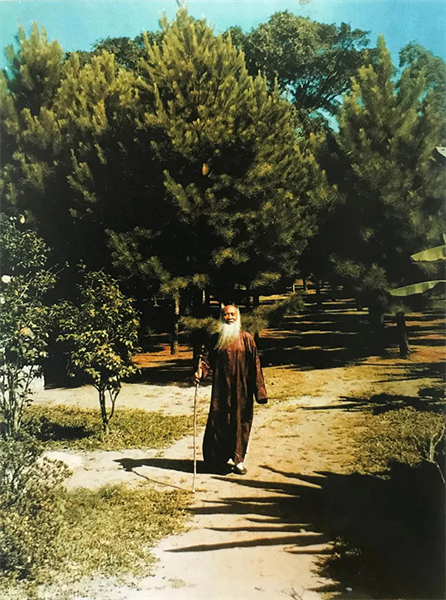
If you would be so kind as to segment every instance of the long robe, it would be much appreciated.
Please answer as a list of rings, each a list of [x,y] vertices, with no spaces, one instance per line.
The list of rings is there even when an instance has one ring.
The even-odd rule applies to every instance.
[[[205,461],[214,465],[223,465],[231,458],[237,464],[244,461],[253,419],[253,397],[260,404],[267,403],[267,395],[260,361],[255,341],[249,333],[242,331],[237,339],[224,349],[215,349],[217,337],[211,338],[209,345],[204,347],[200,357],[204,378],[212,371],[212,391],[210,409],[203,442],[203,456]]]

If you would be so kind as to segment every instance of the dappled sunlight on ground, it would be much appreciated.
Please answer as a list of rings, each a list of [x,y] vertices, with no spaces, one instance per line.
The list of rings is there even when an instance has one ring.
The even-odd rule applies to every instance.
[[[196,490],[190,512],[192,520],[189,532],[164,539],[156,550],[159,561],[156,576],[138,581],[140,589],[133,599],[210,598],[217,585],[221,597],[258,599],[286,597],[318,600],[387,598],[425,599],[444,598],[444,489],[434,465],[426,463],[417,469],[395,464],[387,478],[357,472],[355,460],[361,450],[360,435],[366,428],[367,419],[385,412],[409,406],[421,410],[443,410],[445,402],[445,317],[440,311],[408,314],[407,324],[412,353],[405,360],[399,357],[395,324],[389,323],[380,335],[370,330],[365,312],[356,310],[352,300],[326,301],[318,311],[311,293],[302,314],[286,318],[285,326],[264,330],[258,342],[270,403],[255,407],[255,416],[246,463],[249,473],[244,477],[212,472],[198,454]],[[143,353],[134,358],[142,372],[133,383],[124,384],[118,403],[171,414],[192,414],[194,394],[192,350],[181,333],[178,355],[171,356],[168,336],[153,335]],[[85,464],[73,476],[72,484],[121,481],[127,484],[189,489],[193,472],[193,436],[187,436],[163,451],[130,449],[112,453],[100,452],[81,455]],[[196,447],[200,448],[210,395],[210,383],[198,386],[199,433]],[[79,390],[50,390],[47,398],[59,401],[64,397],[80,406],[85,400]],[[99,598],[124,597],[127,591],[111,582]],[[174,581],[183,582],[177,591]]]

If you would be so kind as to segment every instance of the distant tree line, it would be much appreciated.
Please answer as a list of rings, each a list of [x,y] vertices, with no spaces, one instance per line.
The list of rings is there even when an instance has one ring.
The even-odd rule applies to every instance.
[[[64,53],[57,41],[49,42],[45,30],[34,24],[28,38],[20,27],[16,45],[7,48],[8,66],[0,77],[2,158],[1,175],[2,210],[11,216],[21,215],[52,250],[52,260],[64,267],[52,292],[54,299],[73,297],[80,262],[91,270],[102,269],[120,279],[127,294],[135,298],[140,311],[163,301],[170,306],[170,327],[175,334],[180,315],[205,316],[210,294],[222,301],[235,300],[240,290],[255,303],[259,294],[293,282],[299,276],[340,285],[368,310],[377,327],[390,306],[389,288],[425,278],[420,265],[410,262],[410,254],[441,242],[444,225],[445,171],[431,154],[436,146],[445,146],[446,64],[421,46],[412,43],[401,50],[399,69],[394,67],[383,37],[370,49],[366,31],[352,30],[349,25],[326,25],[284,11],[247,33],[236,26],[218,36],[204,20],[194,19],[182,8],[172,22],[162,18],[158,32],[147,32],[135,38],[108,38],[95,44],[91,52]]]

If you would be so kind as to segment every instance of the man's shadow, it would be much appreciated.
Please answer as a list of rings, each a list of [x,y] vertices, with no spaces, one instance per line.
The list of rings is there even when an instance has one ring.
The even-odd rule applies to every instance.
[[[115,460],[125,471],[137,473],[136,469],[143,467],[152,467],[165,470],[170,470],[188,473],[193,473],[193,460],[187,459],[153,458],[135,459],[125,458]],[[227,465],[219,466],[212,465],[202,460],[197,460],[197,474],[214,474],[221,475],[231,472],[231,467]]]

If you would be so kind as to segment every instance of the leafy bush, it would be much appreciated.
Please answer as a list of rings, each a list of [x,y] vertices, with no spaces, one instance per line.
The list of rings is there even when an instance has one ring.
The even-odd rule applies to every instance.
[[[139,371],[131,357],[136,353],[139,323],[132,299],[127,298],[122,294],[116,281],[105,273],[99,271],[85,274],[83,283],[79,286],[80,296],[78,307],[66,302],[58,306],[59,324],[61,331],[58,340],[69,344],[71,352],[71,363],[73,371],[85,373],[98,392],[104,434],[109,434],[109,423],[114,413],[116,400],[120,392],[122,380]],[[107,411],[107,394],[111,405]]]
[[[136,409],[124,409],[116,411],[114,419],[114,427],[108,436],[104,436],[97,410],[63,406],[49,407],[31,406],[27,414],[27,426],[35,430],[41,441],[53,447],[67,447],[79,449],[93,449],[116,450],[126,448],[161,448],[178,439],[192,432],[193,424],[193,417],[180,415],[173,416]]]
[[[0,251],[2,276],[0,282],[0,409],[4,423],[2,431],[3,436],[15,436],[20,429],[24,412],[31,401],[31,385],[34,379],[41,374],[43,360],[47,355],[47,349],[50,309],[44,302],[45,293],[54,286],[55,278],[46,266],[49,252],[44,242],[31,231],[22,229],[19,221],[1,214],[0,221]]]
[[[439,445],[444,442],[446,417],[442,414],[431,412],[421,412],[412,407],[407,407],[402,409],[390,411],[380,415],[367,417],[365,421],[365,429],[359,436],[360,452],[356,462],[356,467],[363,472],[373,472],[386,471],[392,462],[400,462],[414,466],[423,461],[436,464],[443,481],[444,477],[437,460],[439,451]]]
[[[64,525],[63,513],[66,503],[66,493],[61,484],[70,473],[67,467],[59,461],[53,461],[42,457],[42,450],[35,441],[27,437],[20,439],[0,440],[0,571],[5,575],[20,578],[37,578],[42,568],[49,569]]]
[[[69,492],[61,485],[70,472],[63,462],[50,460],[42,455],[42,447],[29,436],[22,434],[20,439],[0,440],[0,597],[11,598],[17,592],[22,597],[38,596],[36,585],[57,581],[65,583],[96,574],[112,575],[142,573],[154,561],[149,548],[161,537],[179,531],[183,525],[189,493],[181,490],[162,492],[146,488],[128,489],[124,486],[107,486],[94,491],[79,488]],[[163,420],[152,420],[153,429],[161,429]],[[139,415],[133,415],[132,426],[142,416],[140,411],[128,411]],[[111,435],[106,442],[114,440]],[[122,445],[122,439],[116,443]]]

